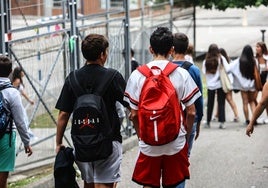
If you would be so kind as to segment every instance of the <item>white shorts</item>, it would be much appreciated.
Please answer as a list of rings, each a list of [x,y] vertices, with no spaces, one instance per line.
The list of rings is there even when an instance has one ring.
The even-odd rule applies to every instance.
[[[92,162],[85,162],[75,161],[78,167],[81,172],[82,179],[88,183],[113,183],[121,181],[121,173],[120,168],[122,160],[122,145],[121,143],[117,141],[113,141],[113,151],[111,155],[106,159]]]

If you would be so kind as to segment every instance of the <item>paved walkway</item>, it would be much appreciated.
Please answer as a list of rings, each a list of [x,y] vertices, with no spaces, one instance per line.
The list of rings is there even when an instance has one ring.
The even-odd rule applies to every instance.
[[[268,136],[268,124],[256,126],[254,133],[250,139],[245,133],[245,126],[242,121],[237,123],[231,122],[233,115],[228,104],[226,104],[227,121],[226,124],[227,128],[224,130],[218,128],[218,122],[211,122],[211,129],[207,129],[202,126],[201,129],[200,136],[194,143],[190,160],[191,166],[190,164],[191,179],[187,181],[186,188],[264,188],[268,188],[268,154],[267,150]],[[139,147],[135,147],[124,154],[122,168],[122,182],[118,184],[120,188],[136,188],[141,187],[131,181],[131,177]],[[239,108],[239,114],[242,120],[243,118],[240,94],[235,94],[234,98]]]

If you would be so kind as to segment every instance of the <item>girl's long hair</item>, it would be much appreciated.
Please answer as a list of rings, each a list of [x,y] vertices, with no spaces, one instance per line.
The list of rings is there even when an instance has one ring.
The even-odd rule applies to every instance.
[[[250,45],[246,45],[243,49],[241,55],[239,59],[240,65],[239,64],[240,71],[243,77],[247,78],[248,79],[254,79],[254,69],[256,65],[256,61],[255,60],[253,51],[251,46]]]
[[[24,86],[23,80],[21,76],[21,74],[23,70],[22,71],[21,67],[17,67],[15,68],[14,68],[11,79],[11,83],[12,83],[17,79],[19,79],[21,84]]]
[[[215,44],[211,44],[209,47],[208,51],[206,55],[205,62],[206,72],[208,73],[215,74],[217,70],[219,62],[218,63],[219,55],[219,50],[217,45]]]
[[[257,54],[256,52],[256,58],[258,58],[262,56],[263,55],[268,55],[268,52],[266,44],[263,42],[257,42],[257,45],[259,45],[262,51],[262,54]]]

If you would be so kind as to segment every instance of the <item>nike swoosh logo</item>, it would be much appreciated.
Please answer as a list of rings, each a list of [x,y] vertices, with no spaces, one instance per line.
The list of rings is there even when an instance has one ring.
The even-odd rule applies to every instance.
[[[150,120],[154,120],[158,118],[159,117],[161,116],[159,115],[155,116],[150,116]]]

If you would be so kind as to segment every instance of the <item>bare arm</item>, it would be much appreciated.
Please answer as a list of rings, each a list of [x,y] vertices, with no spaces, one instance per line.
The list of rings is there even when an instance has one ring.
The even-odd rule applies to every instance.
[[[255,110],[256,111],[254,111],[249,124],[248,125],[246,129],[246,134],[250,137],[254,130],[254,121],[255,123],[257,119],[262,113],[267,106],[268,104],[268,83],[267,81],[263,87],[262,93],[262,97],[260,102],[259,102]]]
[[[195,113],[196,113],[195,109],[195,105],[193,104],[191,105],[186,107],[186,120],[185,125],[186,123],[186,130],[187,132],[186,137],[188,143],[190,137],[194,121],[195,117]]]
[[[26,91],[22,90],[21,93],[24,98],[32,105],[34,104],[34,101],[31,100],[25,92]]]
[[[139,139],[140,135],[139,137],[140,133],[139,135],[139,130],[138,115],[138,111],[133,109],[131,109],[130,112],[129,118],[133,123],[134,128]]]
[[[60,111],[58,115],[57,129],[56,136],[56,153],[58,153],[60,149],[61,146],[63,146],[62,141],[66,127],[70,116],[70,113],[65,112],[61,111]]]

